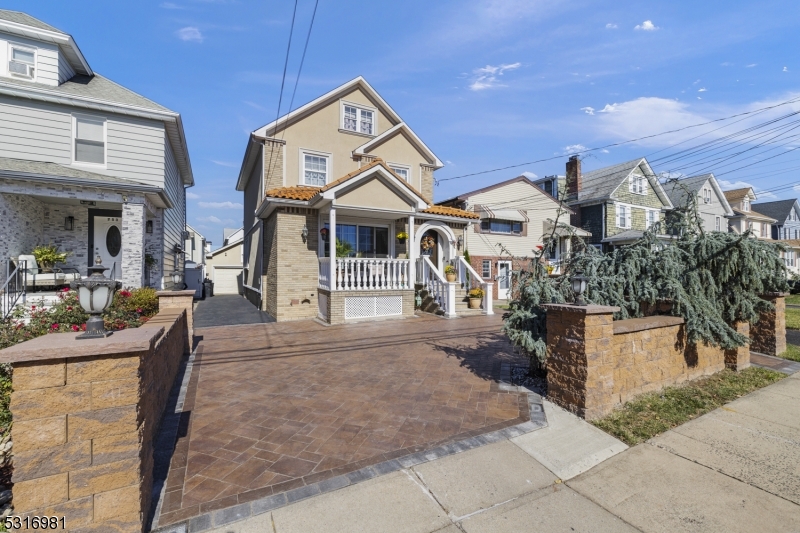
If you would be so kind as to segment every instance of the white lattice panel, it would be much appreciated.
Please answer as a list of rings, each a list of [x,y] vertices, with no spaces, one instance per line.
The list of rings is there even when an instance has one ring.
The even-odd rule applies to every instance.
[[[365,318],[387,316],[402,315],[402,296],[397,296],[367,296],[345,297],[345,319]]]

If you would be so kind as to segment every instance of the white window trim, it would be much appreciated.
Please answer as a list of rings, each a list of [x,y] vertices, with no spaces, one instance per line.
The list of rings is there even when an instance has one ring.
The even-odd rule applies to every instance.
[[[325,185],[331,182],[331,175],[333,167],[333,155],[330,153],[314,150],[301,148],[299,150],[299,168],[298,185],[306,185],[305,180],[305,166],[304,155],[310,155],[324,157],[328,159]],[[307,185],[312,186],[321,187],[317,185]]]
[[[4,66],[7,75],[12,78],[36,82],[38,79],[39,70],[38,65],[38,48],[36,47],[16,42],[8,41],[7,60]],[[11,72],[8,67],[8,63],[13,59],[13,49],[15,48],[34,53],[34,62],[33,66],[34,70],[34,76],[30,78]]]
[[[646,176],[640,176],[632,173],[629,177],[629,192],[639,195],[644,196],[648,196],[648,189],[649,181]],[[638,192],[635,186],[636,180],[640,179],[642,180],[642,192]]]
[[[483,259],[481,265],[481,277],[484,279],[491,279],[492,273],[492,262],[491,260],[487,260]],[[485,267],[488,262],[488,267],[489,272],[488,275],[485,275]]]
[[[632,229],[633,207],[631,204],[618,203],[614,203],[615,211],[615,227],[622,229]],[[619,223],[620,218],[619,213],[619,207],[623,207],[627,210],[627,214],[626,218],[628,226],[620,226]]]
[[[340,100],[340,119],[339,128],[340,132],[373,138],[378,135],[378,112],[377,108],[344,100]],[[373,114],[373,133],[371,134],[364,133],[360,131],[356,131],[345,129],[344,124],[345,106],[350,106],[362,110],[371,111]],[[358,126],[360,129],[360,117],[357,121]]]
[[[715,231],[720,232],[722,231],[721,217],[720,216],[716,216],[715,219]]]
[[[107,169],[108,161],[108,137],[107,133],[108,119],[104,116],[81,113],[72,113],[71,155],[72,165],[77,166],[99,169]],[[76,155],[77,121],[78,117],[93,120],[98,120],[103,122],[104,164],[79,161],[75,159]]]
[[[407,183],[411,183],[413,175],[411,170],[411,166],[403,164],[399,164],[390,162],[387,162],[387,165],[392,169],[397,168],[405,170],[407,174]]]
[[[645,225],[646,229],[649,229],[651,225],[649,221],[650,213],[655,213],[655,219],[653,223],[654,224],[660,221],[660,217],[659,216],[660,210],[656,209],[645,209]]]

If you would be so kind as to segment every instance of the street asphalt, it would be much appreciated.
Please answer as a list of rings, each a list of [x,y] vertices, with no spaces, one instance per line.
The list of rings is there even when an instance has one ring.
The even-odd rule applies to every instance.
[[[209,327],[248,324],[273,322],[274,320],[266,313],[259,310],[246,299],[239,295],[216,295],[197,302],[194,312],[193,324],[195,329]]]

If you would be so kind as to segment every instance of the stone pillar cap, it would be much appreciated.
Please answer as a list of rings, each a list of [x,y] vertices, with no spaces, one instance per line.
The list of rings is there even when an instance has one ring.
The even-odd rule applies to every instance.
[[[191,296],[195,294],[196,290],[166,290],[162,291],[157,291],[157,297],[168,296]]]
[[[547,310],[575,313],[587,315],[606,314],[611,314],[620,311],[620,307],[612,306],[591,305],[581,306],[573,304],[554,304],[544,304],[540,305]]]

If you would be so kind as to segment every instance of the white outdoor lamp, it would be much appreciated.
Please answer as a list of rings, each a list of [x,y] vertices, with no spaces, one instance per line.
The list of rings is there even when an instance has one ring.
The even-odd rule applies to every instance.
[[[180,284],[182,280],[182,273],[178,271],[174,271],[176,272],[173,272],[172,277],[173,282],[176,286]]]
[[[72,281],[70,287],[78,292],[79,301],[82,307],[90,316],[86,324],[86,331],[75,338],[82,339],[105,338],[113,333],[105,330],[102,313],[111,305],[115,291],[121,287],[121,282],[107,278],[102,273],[109,268],[101,265],[101,257],[97,256],[95,265],[87,269],[92,273],[88,278]]]
[[[570,278],[572,289],[575,294],[575,300],[574,304],[580,306],[585,306],[589,304],[584,300],[583,295],[586,289],[588,278],[585,277],[582,270],[577,270],[574,276]]]

